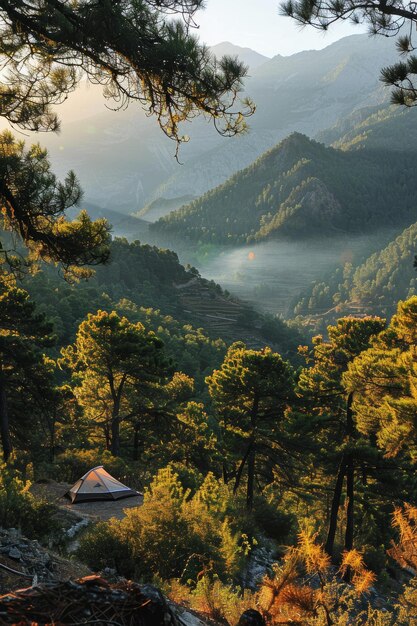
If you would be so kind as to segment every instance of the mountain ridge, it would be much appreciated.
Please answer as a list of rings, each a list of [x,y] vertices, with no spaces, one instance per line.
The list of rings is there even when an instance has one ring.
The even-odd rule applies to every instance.
[[[225,183],[176,211],[160,219],[150,227],[151,232],[175,234],[195,241],[238,245],[247,242],[258,241],[279,235],[302,238],[311,237],[316,233],[327,234],[338,231],[348,233],[363,233],[372,228],[410,221],[415,213],[414,197],[417,190],[417,181],[413,175],[416,153],[392,154],[382,151],[341,151],[312,140],[300,133],[293,133],[260,157],[251,165],[234,175]]]
[[[63,125],[60,135],[31,135],[31,139],[38,140],[49,150],[54,169],[60,177],[73,168],[78,174],[87,200],[101,206],[121,210],[126,213],[138,211],[151,202],[160,198],[172,199],[186,195],[199,196],[220,183],[247,165],[294,130],[312,136],[337,122],[340,117],[350,114],[353,110],[372,103],[377,104],[389,98],[389,89],[384,89],[379,80],[379,69],[397,59],[394,42],[381,40],[369,41],[367,35],[356,35],[357,39],[346,38],[321,50],[302,53],[306,56],[274,57],[253,70],[245,83],[245,93],[251,96],[257,105],[257,113],[249,120],[250,132],[245,138],[225,139],[219,136],[211,125],[199,117],[182,130],[191,136],[191,141],[180,149],[181,167],[175,160],[175,144],[162,134],[154,118],[147,118],[144,112],[133,107],[126,111],[106,111],[103,100],[102,112],[95,115],[89,115],[94,108],[83,102],[87,118]],[[90,97],[100,106],[95,89],[85,90],[85,97]],[[69,99],[77,107],[77,95]]]

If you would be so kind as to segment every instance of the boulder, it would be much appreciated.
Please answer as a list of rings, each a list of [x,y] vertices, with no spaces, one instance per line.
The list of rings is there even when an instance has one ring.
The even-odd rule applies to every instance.
[[[253,609],[249,609],[244,612],[240,618],[239,623],[238,621],[238,626],[266,626],[266,621],[258,611]]]

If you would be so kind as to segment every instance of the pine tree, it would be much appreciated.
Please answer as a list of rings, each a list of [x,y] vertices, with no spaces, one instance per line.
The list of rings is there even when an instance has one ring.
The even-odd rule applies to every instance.
[[[415,463],[417,459],[417,448],[415,444],[417,432],[415,417],[417,413],[417,297],[415,296],[406,301],[399,303],[397,313],[393,317],[386,331],[380,334],[371,347],[357,358],[350,366],[344,378],[346,387],[355,391],[354,406],[358,416],[358,428],[366,435],[375,436],[378,444],[388,458],[405,457]]]
[[[153,332],[147,332],[141,323],[134,324],[112,312],[98,311],[96,315],[89,314],[86,320],[80,324],[74,344],[62,350],[63,358],[62,363],[67,365],[72,371],[76,386],[74,392],[89,418],[104,428],[108,445],[113,455],[120,455],[120,425],[139,415],[146,399],[152,391],[153,386],[159,383],[167,375],[169,364],[164,354],[163,345]]]
[[[82,194],[75,175],[71,171],[63,183],[58,182],[55,176],[51,171],[47,153],[36,144],[26,151],[24,142],[16,140],[9,131],[4,131],[0,136],[0,199],[3,208],[0,219],[0,228],[18,236],[29,251],[29,258],[23,259],[21,248],[17,250],[10,238],[4,238],[3,245],[0,241],[0,258],[4,263],[0,271],[20,274],[24,267],[40,260],[59,264],[67,277],[86,277],[92,273],[82,266],[104,263],[108,260],[110,239],[109,226],[104,218],[92,222],[86,213],[82,212],[76,220],[70,222],[65,216],[65,210],[79,202]]]
[[[345,535],[345,549],[350,550],[353,546],[354,518],[354,495],[355,473],[362,463],[360,456],[364,454],[363,442],[357,441],[356,417],[352,408],[353,398],[353,391],[346,388],[343,381],[343,374],[352,360],[369,347],[371,339],[384,329],[385,321],[379,318],[343,318],[338,320],[336,325],[328,327],[328,342],[318,335],[313,341],[314,345],[311,355],[305,350],[307,360],[313,362],[301,372],[297,388],[298,401],[296,410],[298,414],[295,418],[305,431],[309,430],[316,447],[316,463],[319,458],[326,475],[330,473],[334,483],[327,538],[325,546],[326,552],[332,557],[334,546],[338,517],[344,482],[346,478],[347,521]]]
[[[235,343],[229,349],[221,367],[206,379],[211,397],[224,432],[226,454],[232,456],[238,463],[235,474],[235,491],[238,490],[245,468],[247,472],[246,502],[249,509],[253,506],[256,476],[260,477],[263,472],[267,480],[279,457],[283,456],[279,447],[284,446],[285,430],[283,424],[285,411],[293,395],[294,373],[290,364],[282,359],[280,355],[267,348],[259,351],[247,349],[243,343]]]
[[[212,119],[220,132],[229,135],[241,131],[244,125],[244,115],[254,111],[251,103],[236,112],[233,108],[247,70],[243,64],[228,56],[216,61],[209,51],[190,31],[197,10],[203,7],[203,0],[143,0],[139,2],[132,0],[79,0],[72,2],[57,0],[35,0],[29,3],[16,1],[0,2],[0,60],[2,64],[2,103],[0,114],[13,124],[36,130],[56,130],[59,126],[58,118],[50,106],[63,101],[85,75],[91,82],[102,85],[105,96],[112,100],[115,107],[123,107],[131,101],[136,101],[156,117],[161,127],[168,136],[180,141],[179,124],[200,113]],[[174,14],[181,19],[171,19]]]
[[[48,367],[41,352],[41,348],[53,345],[52,327],[42,314],[38,313],[27,292],[16,287],[11,281],[0,280],[0,430],[4,459],[8,460],[13,449],[13,441],[12,432],[15,437],[20,435],[20,439],[28,438],[24,428],[28,426],[27,419],[32,420],[42,409],[42,404],[53,388],[53,381]],[[33,428],[33,422],[28,424]],[[26,409],[31,406],[30,412]]]

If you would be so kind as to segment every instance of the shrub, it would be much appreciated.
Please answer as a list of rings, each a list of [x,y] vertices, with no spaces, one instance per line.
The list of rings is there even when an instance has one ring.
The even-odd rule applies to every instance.
[[[79,553],[80,557],[97,570],[110,563],[108,559],[122,573],[117,555],[123,551],[128,562],[134,562],[134,575],[136,579],[150,581],[156,577],[166,580],[174,578],[196,580],[201,570],[214,572],[222,577],[231,579],[237,575],[253,543],[238,530],[235,523],[231,523],[227,514],[229,495],[228,488],[209,474],[193,497],[190,490],[184,488],[177,474],[169,467],[160,470],[145,493],[143,506],[128,510],[125,518],[120,521],[113,520],[109,524],[97,526],[84,536]]]
[[[184,489],[176,474],[169,467],[159,471],[151,485],[145,492],[143,507],[129,510],[125,519],[120,522],[120,532],[126,543],[130,545],[136,566],[135,573],[137,578],[148,579],[155,575],[167,579],[181,576],[188,559],[193,554],[201,554],[205,551],[201,538],[190,525],[184,515],[184,506],[189,496],[189,491]]]
[[[124,480],[130,472],[128,465],[119,457],[112,456],[110,451],[92,450],[68,450],[57,457],[54,464],[55,472],[54,478],[58,475],[62,481],[73,483],[92,468],[101,465],[105,466],[106,470],[119,480]]]
[[[185,489],[189,489],[194,494],[201,485],[203,481],[203,477],[201,473],[196,469],[194,467],[190,467],[181,462],[171,462],[169,465],[174,473],[177,474],[181,483]]]
[[[95,571],[100,571],[106,567],[110,567],[116,569],[118,573],[129,578],[133,576],[135,571],[134,564],[130,547],[121,537],[119,531],[119,526],[117,520],[110,520],[110,522],[99,522],[85,532],[80,539],[80,544],[76,554],[78,558],[86,563],[89,567]]]
[[[47,536],[52,532],[57,529],[57,524],[53,517],[57,507],[46,502],[46,500],[35,497],[29,491],[31,484],[29,481],[23,481],[18,471],[8,468],[4,463],[0,467],[0,525],[4,528],[19,528],[24,534],[30,538],[41,538]]]

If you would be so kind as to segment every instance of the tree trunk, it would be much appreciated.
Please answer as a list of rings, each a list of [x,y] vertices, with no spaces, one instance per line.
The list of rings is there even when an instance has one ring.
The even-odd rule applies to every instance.
[[[120,452],[120,419],[119,415],[120,407],[120,403],[117,399],[114,403],[112,415],[111,426],[111,454],[114,456],[119,456]]]
[[[248,445],[247,449],[241,462],[235,476],[235,482],[233,492],[234,496],[236,494],[238,489],[240,485],[241,479],[245,465],[247,461],[253,445],[253,441],[251,440]]]
[[[132,454],[133,461],[138,461],[139,459],[139,446],[140,442],[139,437],[139,430],[140,428],[138,423],[134,427],[134,431],[133,452],[133,456]]]
[[[248,457],[247,464],[248,469],[247,492],[247,500],[246,504],[248,510],[252,510],[253,506],[254,489],[255,467],[255,445],[253,441],[252,443]]]
[[[227,485],[229,480],[229,477],[227,469],[226,463],[224,460],[222,464],[222,469],[223,481],[225,485]]]
[[[106,445],[106,450],[109,451],[111,450],[111,441],[110,428],[108,422],[104,427],[104,433]]]
[[[111,442],[111,454],[114,456],[119,456],[120,452],[120,423],[118,418],[114,418],[112,421],[111,428],[112,437]]]
[[[256,440],[256,432],[255,434],[259,404],[259,398],[256,392],[255,394],[251,414],[251,435],[250,446],[247,463],[248,470],[247,493],[246,505],[248,510],[252,510],[253,506],[254,491],[255,473]]]
[[[9,419],[5,380],[2,371],[2,367],[0,363],[0,433],[5,463],[8,461],[12,452],[12,445],[10,436]]]
[[[354,530],[354,455],[352,451],[347,454],[346,467],[346,478],[347,482],[346,493],[347,500],[346,515],[345,550],[352,550],[353,546]],[[353,393],[350,393],[347,401],[346,424],[349,441],[352,441],[354,434],[354,425],[352,407]],[[351,578],[351,573],[350,568],[347,568],[344,577],[345,581],[349,582]]]
[[[344,453],[339,466],[331,507],[329,525],[325,549],[326,553],[332,558],[333,556],[335,536],[336,535],[338,514],[339,511],[344,479],[346,468],[346,459]]]
[[[353,547],[354,523],[354,460],[352,454],[349,454],[347,461],[346,469],[347,487],[346,494],[347,498],[346,519],[345,548],[345,550],[351,550]]]
[[[50,436],[49,451],[49,455],[50,463],[53,463],[55,459],[56,446],[55,445],[55,433],[56,429],[55,425],[55,421],[53,418],[53,422],[50,425]]]
[[[345,550],[351,550],[353,546],[354,518],[354,456],[352,451],[347,454],[346,465],[347,489],[347,516],[345,540]],[[347,400],[346,419],[346,431],[350,443],[354,436],[354,425],[352,407],[353,393],[350,393]]]

